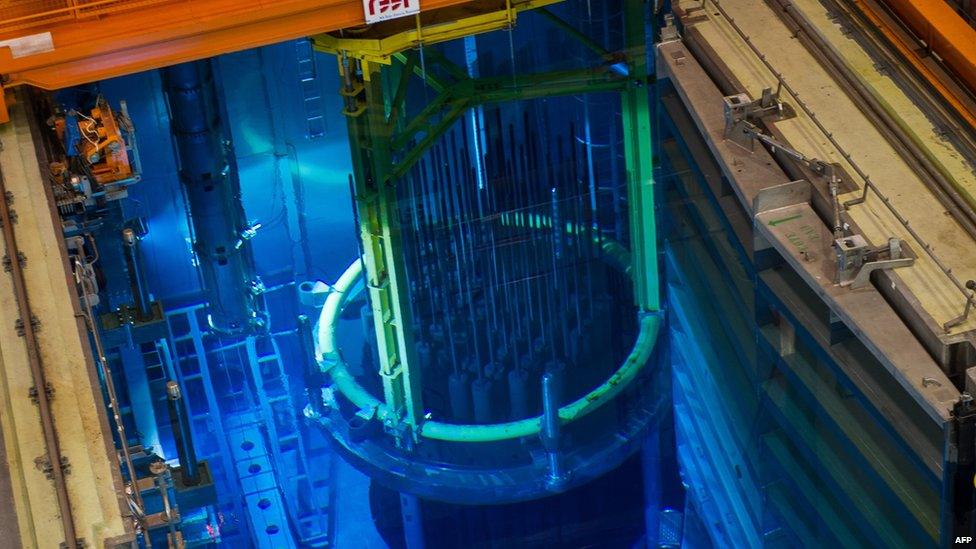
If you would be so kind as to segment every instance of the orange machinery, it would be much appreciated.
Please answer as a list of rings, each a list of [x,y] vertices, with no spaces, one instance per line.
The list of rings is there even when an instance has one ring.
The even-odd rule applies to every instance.
[[[127,150],[132,146],[126,142],[123,132],[126,126],[129,134],[133,131],[127,117],[117,115],[103,98],[99,97],[89,114],[77,113],[70,117],[62,116],[55,118],[53,125],[59,139],[64,143],[66,136],[81,135],[76,143],[65,143],[68,155],[76,154],[83,158],[97,184],[106,185],[134,177]],[[67,127],[68,123],[77,125],[77,132],[69,131]]]
[[[0,0],[0,80],[4,88],[27,83],[46,89],[56,89],[311,35],[364,25],[363,0]],[[454,6],[461,10],[478,3],[470,0],[414,0],[420,2],[421,18],[432,14],[425,13]],[[0,123],[6,120],[6,110],[0,93]]]
[[[964,82],[970,91],[976,92],[976,30],[972,27],[951,7],[943,0],[882,0],[913,32],[934,53]]]
[[[947,101],[971,127],[976,128],[976,109],[973,105],[976,94],[976,30],[943,0],[852,0],[871,22],[902,55]],[[943,81],[928,65],[930,54],[934,55],[944,68],[951,72],[959,84]],[[902,23],[913,36],[916,41],[910,41],[887,16],[881,5]]]

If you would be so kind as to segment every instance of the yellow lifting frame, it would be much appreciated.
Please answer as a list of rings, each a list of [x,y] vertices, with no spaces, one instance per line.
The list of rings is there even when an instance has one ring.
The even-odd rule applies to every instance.
[[[375,29],[366,29],[358,38],[342,37],[331,34],[319,34],[312,37],[314,48],[320,51],[335,54],[345,51],[348,56],[366,61],[390,65],[394,55],[403,51],[496,30],[511,28],[520,12],[543,7],[557,3],[562,0],[507,0],[502,7],[494,3],[484,2],[491,5],[490,10],[475,14],[469,5],[455,12],[460,16],[453,20],[423,22],[419,13],[415,18],[416,25],[380,38],[365,37]],[[444,9],[436,14],[443,17]]]

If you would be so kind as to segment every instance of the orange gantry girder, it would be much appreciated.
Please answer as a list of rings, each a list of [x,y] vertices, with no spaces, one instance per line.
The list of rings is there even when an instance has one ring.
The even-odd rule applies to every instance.
[[[969,26],[942,0],[933,1],[909,2],[902,0],[851,0],[854,5],[913,69],[933,87],[959,116],[971,127],[976,128],[976,108],[971,97],[976,91],[976,72],[973,68],[976,57],[976,30]],[[933,52],[943,67],[955,76],[956,82],[947,81],[944,74],[938,74],[930,62]],[[908,33],[900,32],[898,20]],[[933,25],[941,20],[945,26]],[[885,14],[885,7],[889,13],[894,19]]]
[[[60,88],[301,37],[365,24],[362,0],[0,0],[0,70],[4,87],[28,83],[48,90]],[[409,0],[420,3],[421,10],[426,11],[473,2],[469,0]]]
[[[938,56],[946,67],[951,70],[960,81],[972,94],[976,94],[976,30],[971,26],[944,0],[879,0],[886,6],[911,30],[914,35],[926,45],[928,51],[915,52],[924,55],[929,51]]]

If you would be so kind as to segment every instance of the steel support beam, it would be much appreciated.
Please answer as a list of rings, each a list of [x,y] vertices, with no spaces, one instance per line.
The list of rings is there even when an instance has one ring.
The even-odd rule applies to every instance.
[[[629,65],[630,84],[622,95],[623,133],[626,162],[632,268],[636,304],[644,311],[656,311],[660,309],[655,204],[654,168],[652,150],[651,111],[648,93],[648,70],[645,27],[646,6],[644,0],[625,0],[625,36]]]
[[[101,0],[96,2],[18,2],[18,9],[5,9],[0,16],[0,40],[9,41],[0,47],[0,73],[5,77],[3,87],[27,84],[52,90],[205,58],[322,33],[365,25],[362,0],[281,0],[274,2],[259,0],[196,0],[190,9],[180,0]],[[468,0],[423,0],[419,21],[463,19],[482,4],[495,4]],[[371,25],[376,32],[392,32],[401,28],[402,19]],[[32,44],[40,51],[21,56],[14,50]],[[518,2],[511,9],[522,10],[527,2]],[[11,12],[23,13],[21,17],[9,18]],[[543,0],[531,0],[530,7]],[[6,113],[0,110],[0,122]],[[55,4],[66,7],[50,9]],[[45,44],[44,33],[50,33]],[[35,36],[33,43],[25,39]]]
[[[413,367],[416,361],[408,287],[394,180],[389,177],[391,168],[390,133],[381,65],[344,58],[340,63],[347,103],[346,110],[354,171],[353,188],[364,252],[363,257],[377,340],[377,347],[387,409],[391,411],[385,421],[387,429],[404,436],[403,427],[412,430],[422,417],[419,369]]]
[[[953,407],[952,416],[946,427],[943,471],[941,533],[941,547],[948,547],[966,540],[971,541],[976,534],[976,522],[973,517],[976,512],[976,491],[974,487],[976,471],[976,405],[971,396],[964,394]]]
[[[607,63],[596,67],[507,77],[471,78],[448,69],[451,78],[432,81],[437,96],[415,116],[405,120],[406,79],[420,70],[413,55],[386,51],[386,58],[398,61],[389,68],[354,51],[339,52],[354,169],[353,188],[364,252],[364,264],[374,320],[386,411],[384,422],[389,431],[403,424],[412,431],[422,420],[422,407],[412,330],[412,323],[397,204],[396,183],[453,124],[467,109],[486,103],[608,91],[622,91],[633,258],[631,263],[637,303],[644,312],[660,310],[655,217],[651,127],[643,1],[627,0],[627,51],[620,57],[629,60],[629,73]],[[432,50],[426,53],[433,64],[451,64]],[[388,71],[399,78],[388,87],[382,82]],[[320,40],[316,49],[335,52],[336,44],[325,48]]]
[[[482,104],[599,92],[618,91],[625,89],[627,81],[618,77],[607,67],[599,67],[522,75],[514,79],[509,77],[466,78],[448,86],[419,113],[404,124],[402,129],[392,136],[392,150],[396,152],[415,141],[412,147],[399,153],[394,166],[389,171],[390,178],[396,179],[405,175],[429,147],[442,135],[469,109]],[[415,139],[421,131],[424,136]]]

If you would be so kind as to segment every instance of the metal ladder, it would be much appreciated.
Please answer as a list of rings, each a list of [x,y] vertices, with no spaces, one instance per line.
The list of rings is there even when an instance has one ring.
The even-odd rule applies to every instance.
[[[221,498],[221,507],[235,516],[246,518],[240,533],[245,535],[251,530],[250,542],[257,547],[328,547],[332,540],[330,494],[332,490],[331,457],[326,457],[330,466],[308,468],[308,458],[295,417],[297,412],[291,397],[277,345],[272,336],[251,336],[217,347],[201,328],[200,305],[167,312],[177,377],[186,394],[199,457],[209,460]],[[225,512],[223,530],[232,536],[234,523]],[[236,367],[243,376],[235,384],[231,373]],[[221,375],[227,376],[222,393],[218,394]]]
[[[304,110],[306,118],[306,137],[310,139],[318,138],[325,135],[325,127],[324,110],[321,91],[314,60],[314,52],[310,41],[302,39],[295,42],[299,78]]]

